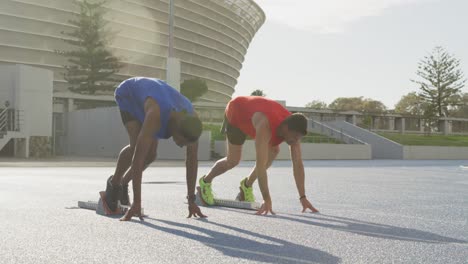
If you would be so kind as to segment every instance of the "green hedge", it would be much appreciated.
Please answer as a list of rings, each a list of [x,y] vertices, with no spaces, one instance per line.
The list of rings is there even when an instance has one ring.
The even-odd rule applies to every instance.
[[[416,134],[410,134],[388,133],[379,133],[380,135],[398,143],[404,145],[434,146],[459,146],[468,147],[468,136],[446,135],[438,135],[430,134],[432,135]]]
[[[308,135],[304,137],[301,141],[303,143],[322,143],[337,144],[341,144],[342,142],[333,138],[328,137],[320,134],[312,133],[308,133]],[[204,123],[203,126],[203,130],[207,131],[211,131],[211,139],[212,141],[225,140],[225,135],[221,133],[221,125],[215,124],[210,124]]]
[[[301,142],[304,143],[316,143],[321,144],[319,143],[334,144],[340,144],[344,143],[336,139],[328,137],[324,135],[314,133],[310,133],[310,131],[306,136],[302,138]]]
[[[203,126],[203,130],[207,131],[211,131],[211,139],[212,141],[225,140],[225,135],[221,133],[221,125],[213,124],[208,124],[204,123]]]

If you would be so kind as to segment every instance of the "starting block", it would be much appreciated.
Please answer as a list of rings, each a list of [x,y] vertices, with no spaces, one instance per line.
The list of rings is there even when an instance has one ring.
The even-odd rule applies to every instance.
[[[111,211],[106,204],[104,199],[105,195],[105,194],[104,190],[99,193],[101,198],[97,201],[78,201],[78,207],[80,208],[97,211],[96,212],[97,214],[102,215],[122,215],[126,213],[130,208],[130,206],[120,204],[120,200],[118,203],[117,209],[115,211]],[[141,214],[144,215],[144,211],[142,207],[141,212]]]
[[[254,202],[248,202],[237,200],[225,199],[221,199],[215,198],[214,201],[214,206],[219,206],[224,207],[235,208],[239,209],[254,210],[256,211],[260,209],[261,205],[260,203]],[[201,191],[200,187],[197,187],[196,199],[195,203],[198,205],[208,206],[203,200],[201,197]]]

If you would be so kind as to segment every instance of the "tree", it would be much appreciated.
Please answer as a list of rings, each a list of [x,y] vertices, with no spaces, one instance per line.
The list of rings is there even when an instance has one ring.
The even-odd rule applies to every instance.
[[[456,105],[457,106],[450,110],[450,116],[456,117],[459,118],[468,118],[468,93],[463,93],[465,94],[458,96],[460,97],[457,101],[461,102],[460,103]]]
[[[379,114],[384,113],[387,109],[387,108],[382,102],[375,100],[367,98],[368,99],[364,99],[361,111],[367,113],[375,113]]]
[[[328,107],[331,109],[341,111],[356,111],[368,113],[384,113],[387,109],[385,105],[382,102],[368,98],[358,97],[341,97],[334,100]]]
[[[327,104],[325,102],[317,100],[313,100],[313,101],[306,104],[305,107],[308,108],[319,110],[328,108],[327,107]]]
[[[436,47],[431,54],[419,62],[417,74],[422,80],[410,80],[420,86],[420,91],[419,95],[423,101],[432,105],[434,110],[433,112],[440,117],[448,116],[450,107],[452,107],[458,103],[453,101],[457,94],[459,95],[466,81],[462,72],[459,68],[461,62],[449,54],[441,47]]]
[[[188,80],[185,80],[181,85],[181,93],[186,97],[192,102],[196,101],[196,100],[208,91],[208,87],[205,81],[200,79],[192,79]]]
[[[265,97],[267,95],[262,91],[264,90],[262,90],[256,89],[258,90],[254,90],[251,94],[251,96],[261,96]]]
[[[110,32],[105,30],[106,23],[103,18],[105,11],[103,6],[104,2],[91,3],[87,0],[74,2],[80,7],[80,12],[77,16],[77,20],[71,20],[68,22],[76,27],[72,32],[61,32],[70,38],[62,39],[76,49],[69,51],[56,51],[67,58],[70,65],[64,66],[66,71],[64,75],[65,79],[71,85],[69,89],[75,92],[93,94],[99,90],[105,91],[115,89],[115,84],[121,80],[114,79],[113,75],[123,66],[107,47],[110,41]]]
[[[426,103],[424,106],[423,116],[424,120],[424,130],[426,135],[430,135],[433,132],[438,130],[438,121],[436,105]]]
[[[422,98],[415,92],[411,92],[406,95],[402,96],[400,100],[395,106],[395,112],[399,114],[420,115],[424,115],[424,113],[428,106],[426,102],[424,102]]]
[[[341,111],[355,111],[360,112],[364,114],[362,118],[362,123],[358,124],[360,126],[366,128],[373,129],[373,121],[372,114],[381,114],[387,111],[386,106],[382,102],[368,98],[364,98],[362,97],[341,97],[334,100],[329,106],[329,108],[334,110]]]
[[[331,109],[341,111],[361,111],[362,109],[363,101],[363,97],[341,97],[336,99],[331,103],[327,106]]]

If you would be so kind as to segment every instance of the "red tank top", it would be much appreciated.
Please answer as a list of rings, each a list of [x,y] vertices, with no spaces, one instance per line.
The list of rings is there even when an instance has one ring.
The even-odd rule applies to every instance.
[[[238,128],[243,132],[253,138],[256,136],[256,132],[251,120],[254,113],[259,112],[265,114],[268,119],[271,130],[271,137],[270,144],[273,146],[279,145],[284,139],[277,136],[277,129],[283,120],[284,121],[291,114],[284,106],[273,100],[259,96],[239,96],[229,102],[226,108],[225,114],[228,121],[231,125]]]

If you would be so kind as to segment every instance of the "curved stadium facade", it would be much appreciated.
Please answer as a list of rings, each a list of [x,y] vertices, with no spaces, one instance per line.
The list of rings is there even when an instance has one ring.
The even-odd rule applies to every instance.
[[[265,21],[265,16],[260,7],[251,0],[175,0],[174,55],[181,62],[181,79],[203,78],[207,82],[209,90],[200,100],[207,102],[227,102],[232,96],[247,49],[255,34]],[[69,32],[74,28],[69,22],[79,10],[72,0],[0,0],[0,64],[22,64],[49,69],[54,72],[54,93],[67,93],[67,84],[63,77],[63,67],[66,63],[65,59],[54,51],[67,49],[61,31]],[[108,11],[105,17],[111,30],[116,32],[111,47],[117,57],[121,57],[124,65],[118,75],[121,80],[133,76],[146,76],[166,79],[166,59],[168,55],[168,40],[169,0],[107,0],[106,7]]]

